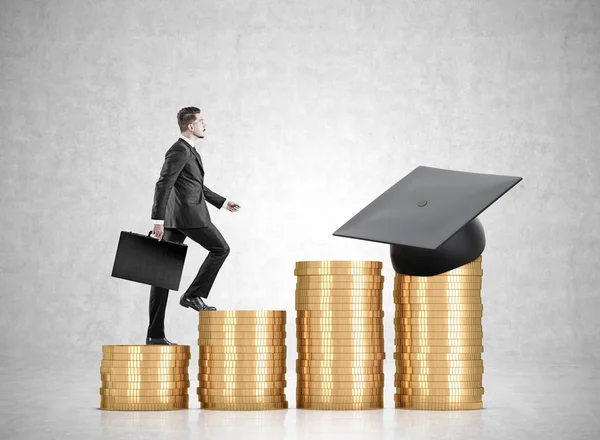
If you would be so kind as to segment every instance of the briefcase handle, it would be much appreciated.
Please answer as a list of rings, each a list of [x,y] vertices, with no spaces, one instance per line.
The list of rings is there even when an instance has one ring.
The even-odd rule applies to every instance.
[[[167,243],[171,243],[179,245],[188,246],[183,243],[176,242],[172,241],[165,240],[163,239],[162,241]],[[151,237],[152,231],[152,230],[148,232],[148,238],[153,238]]]

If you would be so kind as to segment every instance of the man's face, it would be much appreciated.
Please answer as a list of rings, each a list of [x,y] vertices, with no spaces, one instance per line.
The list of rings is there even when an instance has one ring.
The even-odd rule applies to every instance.
[[[196,120],[192,123],[193,127],[192,133],[197,137],[199,138],[203,138],[204,137],[204,133],[206,129],[206,125],[200,112],[195,115],[196,116]]]

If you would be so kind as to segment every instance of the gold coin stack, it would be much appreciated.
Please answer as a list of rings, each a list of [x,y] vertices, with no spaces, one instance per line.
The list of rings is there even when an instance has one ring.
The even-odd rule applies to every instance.
[[[265,410],[286,409],[288,405],[284,391],[286,384],[285,378],[286,368],[286,347],[285,343],[286,311],[203,311],[199,312],[199,368],[197,393],[201,408],[217,410]]]
[[[482,383],[483,365],[482,354],[483,350],[481,284],[482,277],[481,256],[472,262],[440,275],[425,277],[396,274],[394,288],[396,345],[395,408],[430,410],[460,410],[479,409],[483,407],[482,397],[484,390]]]
[[[296,263],[295,274],[297,278],[296,294],[297,326],[297,408],[324,410],[355,410],[383,408],[383,388],[384,384],[383,365],[384,358],[382,294],[384,278],[381,274],[382,263],[371,261],[305,261]]]
[[[190,356],[190,347],[183,345],[106,345],[102,347],[103,357],[100,370],[102,385],[100,389],[101,400],[100,408],[105,410],[138,411],[153,411],[183,409],[187,409],[189,402],[188,389],[190,384],[188,373],[188,368]]]

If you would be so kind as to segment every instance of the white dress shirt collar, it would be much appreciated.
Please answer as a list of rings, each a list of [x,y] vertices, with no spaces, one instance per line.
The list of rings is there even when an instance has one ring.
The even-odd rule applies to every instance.
[[[194,145],[193,141],[186,137],[182,135],[181,134],[179,138],[184,140],[185,141],[192,147],[194,147]]]

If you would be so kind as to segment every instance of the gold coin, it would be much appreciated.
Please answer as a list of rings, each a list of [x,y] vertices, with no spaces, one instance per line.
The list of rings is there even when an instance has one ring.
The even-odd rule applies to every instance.
[[[442,347],[440,346],[449,347],[471,347],[482,346],[482,342],[481,338],[463,339],[434,339],[426,338],[428,339],[404,338],[394,338],[394,344],[398,346],[419,347]]]
[[[335,333],[339,332],[348,333],[356,332],[360,334],[364,332],[370,333],[377,332],[383,332],[383,324],[369,325],[328,325],[330,326],[319,324],[297,324],[296,327],[297,333],[320,332]]]
[[[312,395],[297,395],[296,400],[304,404],[317,403],[348,404],[375,403],[379,403],[383,404],[383,395],[343,396],[334,396]]]
[[[380,361],[386,359],[385,353],[318,353],[298,352],[298,361],[325,362],[353,362],[376,361]]]
[[[418,298],[425,297],[441,297],[460,298],[465,297],[469,298],[476,297],[481,297],[481,289],[432,289],[422,288],[418,286],[403,286],[400,288],[394,289],[393,294],[394,298],[414,297]]]
[[[283,339],[287,336],[285,331],[276,331],[254,332],[229,332],[225,331],[221,332],[215,331],[203,331],[199,333],[199,339],[236,339],[234,340],[242,339],[244,340],[249,339]]]
[[[471,263],[440,274],[438,275],[445,276],[443,275],[453,276],[474,275],[480,272],[480,276],[484,273],[480,261],[475,264],[471,264]]]
[[[353,340],[372,339],[379,339],[383,338],[383,328],[375,331],[303,331],[299,331],[297,334],[297,339],[316,340],[338,340],[340,339],[345,340],[349,339]]]
[[[459,346],[416,346],[396,345],[396,352],[401,353],[481,353],[485,350],[482,345],[474,346],[463,345]]]
[[[429,403],[410,403],[396,402],[396,408],[408,409],[423,410],[474,410],[483,408],[483,402],[475,403],[449,403],[445,404],[441,403],[437,404]]]
[[[449,361],[452,362],[465,362],[475,360],[481,360],[481,353],[476,353],[394,353],[393,358],[396,360],[413,360],[425,362]]]
[[[397,367],[404,367],[423,368],[427,367],[434,368],[466,368],[483,367],[483,360],[479,359],[480,360],[469,360],[465,361],[447,360],[396,360],[395,363]]]
[[[352,282],[330,281],[329,282],[325,281],[320,282],[316,281],[298,281],[296,284],[296,290],[317,289],[333,290],[338,289],[361,289],[372,290],[377,289],[382,290],[384,285],[383,282],[376,282],[358,281]]]
[[[261,368],[286,367],[287,359],[277,359],[275,360],[271,359],[269,360],[255,360],[243,361],[239,360],[233,361],[229,361],[199,360],[198,365],[201,368],[249,368],[254,367]]]
[[[483,311],[483,304],[395,304],[396,312],[413,311],[444,311],[448,312],[453,311]]]
[[[332,396],[347,397],[358,396],[378,396],[383,398],[383,388],[372,388],[368,388],[354,389],[335,389],[303,388],[296,388],[297,395],[306,396]]]
[[[225,318],[223,317],[218,317],[212,318],[205,314],[199,322],[199,325],[231,325],[235,326],[242,325],[252,326],[273,325],[285,325],[287,321],[286,317],[232,317]]]
[[[458,311],[444,310],[440,311],[426,310],[396,310],[395,315],[395,320],[402,319],[444,319],[450,320],[463,319],[482,319],[482,311]]]
[[[395,401],[406,403],[432,403],[434,404],[445,403],[478,402],[482,401],[482,395],[460,396],[420,396],[395,394],[394,397]]]
[[[383,366],[367,367],[301,367],[297,366],[295,371],[297,374],[310,375],[323,375],[327,374],[332,375],[358,375],[379,374],[383,373]]]
[[[111,403],[101,404],[100,409],[104,410],[127,411],[163,411],[167,410],[188,409],[190,403],[184,402],[179,403],[175,402],[176,403],[166,403],[144,404]]]
[[[296,305],[303,304],[377,304],[381,305],[382,301],[382,297],[368,296],[353,296],[355,297],[347,296],[315,296],[313,297],[296,297],[295,303]]]
[[[297,276],[297,282],[303,282],[305,281],[310,282],[376,282],[383,283],[385,278],[383,275],[345,275],[328,274],[324,275],[301,275]]]
[[[122,389],[100,388],[99,390],[101,396],[121,396],[144,397],[178,396],[188,395],[188,388],[153,389]]]
[[[395,325],[396,331],[405,332],[403,331],[410,332],[418,331],[423,332],[441,332],[448,331],[453,333],[456,332],[464,333],[472,331],[482,332],[482,324],[468,325],[455,325],[451,324],[443,325],[434,325],[436,324],[429,325],[425,324],[415,325],[405,325],[399,324]]]
[[[301,311],[323,311],[327,310],[334,311],[376,311],[381,310],[382,307],[381,304],[374,303],[372,304],[366,303],[360,304],[296,304],[296,310]]]
[[[262,375],[282,375],[287,372],[287,368],[283,365],[278,367],[249,367],[229,368],[207,367],[199,367],[199,371],[201,375],[211,376],[218,375]]]
[[[227,347],[233,347],[240,348],[245,347],[263,347],[265,348],[273,346],[285,346],[285,338],[265,339],[260,338],[252,339],[233,339],[224,338],[220,339],[212,338],[198,338],[198,346]]]
[[[147,397],[125,396],[101,396],[101,404],[107,404],[116,403],[127,404],[125,403],[134,404],[145,404],[168,403],[186,403],[190,400],[188,395],[183,396],[161,396]]]
[[[156,375],[180,375],[187,374],[188,370],[187,366],[183,367],[173,368],[135,368],[137,367],[129,368],[107,367],[100,367],[100,373],[104,374],[123,375],[133,375],[137,376]]]
[[[465,327],[478,327],[482,329],[482,318],[429,318],[394,318],[393,322],[396,328],[401,328],[422,327],[433,326],[434,328],[451,327],[456,327],[460,328]]]
[[[449,381],[473,381],[482,380],[482,373],[476,374],[413,374],[395,373],[394,377],[396,381],[426,381],[430,382]]]
[[[431,375],[460,375],[469,374],[474,375],[478,374],[480,375],[484,373],[484,366],[474,367],[415,367],[397,366],[395,371],[399,374],[406,375],[424,375],[422,376]]]
[[[337,311],[325,310],[323,311],[297,311],[297,315],[298,319],[331,319],[350,318],[354,319],[375,318],[384,318],[384,310],[364,311]]]
[[[286,318],[286,310],[212,310],[208,311],[198,311],[200,323],[205,317],[209,319],[222,318]]]
[[[114,383],[115,382],[176,382],[187,381],[189,377],[187,373],[183,374],[143,374],[145,375],[137,374],[121,374],[101,373],[101,380]]]
[[[297,409],[328,410],[358,410],[379,409],[383,409],[383,402],[373,402],[354,404],[321,403],[315,403],[297,402]]]
[[[200,357],[205,356],[208,352],[212,355],[217,354],[257,354],[273,354],[278,353],[285,354],[287,351],[287,347],[282,344],[266,346],[261,345],[253,346],[217,346],[203,343],[199,345]]]
[[[131,382],[127,381],[121,382],[107,381],[103,380],[101,384],[102,388],[107,389],[116,389],[139,390],[147,390],[172,389],[189,388],[190,384],[190,380],[165,382]]]
[[[468,389],[478,389],[482,388],[482,380],[480,376],[480,380],[464,381],[454,381],[450,380],[444,381],[423,381],[419,382],[410,380],[405,381],[394,379],[394,386],[398,388],[423,389],[455,389],[459,390]]]
[[[432,282],[441,283],[451,283],[474,282],[479,282],[482,278],[482,271],[477,269],[468,273],[471,275],[445,275],[425,276],[397,275],[393,278],[395,282],[410,283],[428,283]]]
[[[142,368],[146,369],[149,368],[187,368],[189,364],[189,360],[171,361],[119,361],[107,360],[103,359],[101,362],[101,368]]]
[[[296,318],[296,325],[300,325],[307,326],[311,325],[334,326],[356,326],[358,327],[372,325],[383,326],[383,318],[356,318],[344,317],[342,318]]]
[[[463,332],[455,331],[449,331],[445,332],[441,331],[437,332],[418,331],[397,331],[395,333],[397,337],[408,341],[417,340],[417,341],[424,340],[437,340],[441,339],[452,340],[475,339],[483,339],[483,331],[467,331]]]
[[[346,346],[363,347],[363,346],[383,348],[384,341],[382,336],[377,338],[359,338],[353,339],[349,338],[345,339],[325,339],[321,340],[315,339],[307,339],[297,338],[297,347],[300,348],[304,347],[321,346],[337,347]],[[406,345],[418,345],[416,344],[403,344]]]
[[[356,360],[332,361],[310,360],[303,360],[299,359],[295,361],[297,367],[306,368],[364,368],[383,367],[383,360]]]
[[[376,345],[327,345],[297,346],[297,351],[300,358],[300,354],[336,354],[350,353],[359,355],[368,353],[371,354],[375,353],[380,354],[384,353],[383,345],[379,343]],[[407,349],[414,349],[414,347],[407,347]]]
[[[285,352],[279,353],[248,353],[246,354],[242,353],[238,354],[232,353],[227,354],[206,352],[200,352],[199,361],[206,362],[253,362],[276,361],[284,362],[287,358],[287,354]]]
[[[264,403],[282,403],[287,401],[285,394],[280,395],[266,396],[250,396],[246,397],[234,396],[214,396],[200,395],[198,399],[200,403],[229,404],[241,404]]]
[[[383,380],[371,381],[340,381],[336,382],[328,381],[306,381],[299,378],[298,380],[297,387],[303,389],[308,389],[311,393],[315,390],[333,391],[336,390],[344,390],[348,391],[353,390],[359,391],[376,389],[383,393],[384,382]]]
[[[361,297],[370,298],[383,298],[383,291],[379,289],[369,290],[361,290],[337,289],[339,290],[331,289],[304,289],[295,291],[295,297],[299,299],[310,298],[363,298]]]
[[[273,382],[277,382],[285,380],[285,372],[280,373],[264,374],[263,373],[233,374],[224,373],[220,374],[215,373],[207,374],[203,374],[199,373],[197,377],[199,381],[203,383],[208,382]]]
[[[287,384],[286,380],[281,380],[268,382],[254,381],[238,381],[234,380],[224,381],[214,381],[199,381],[200,388],[205,389],[241,390],[257,390],[279,388],[285,388]]]
[[[269,325],[265,324],[255,325],[243,325],[233,324],[235,325],[227,324],[224,325],[220,324],[202,324],[197,327],[200,333],[206,332],[211,333],[211,332],[224,333],[256,333],[260,334],[264,333],[285,332],[286,328],[286,324]]]
[[[482,300],[480,296],[462,297],[437,296],[431,297],[423,297],[411,296],[409,297],[395,297],[394,302],[396,304],[482,304]]]
[[[196,390],[198,395],[202,396],[233,397],[250,397],[275,396],[284,395],[284,387],[276,388],[246,389],[210,389],[197,387]]]
[[[379,261],[368,261],[346,260],[325,260],[321,261],[302,261],[296,262],[295,269],[304,268],[325,268],[329,267],[338,268],[369,268],[380,269],[383,267],[383,263]]]
[[[115,354],[119,353],[124,354],[132,354],[136,353],[145,354],[178,354],[183,353],[190,354],[190,346],[186,345],[103,345],[102,350],[104,354]]]
[[[171,362],[181,363],[190,359],[190,353],[163,354],[159,353],[155,354],[151,353],[147,354],[143,353],[104,353],[102,360],[104,362],[129,362],[150,363],[157,362],[164,363],[162,362],[173,363]]]
[[[316,382],[363,382],[384,381],[384,373],[372,374],[336,374],[320,373],[310,374],[300,373],[298,376],[298,380]]]
[[[207,403],[201,403],[200,405],[201,409],[215,410],[236,411],[245,411],[268,410],[273,410],[284,409],[288,408],[288,403],[286,402],[284,403],[263,403],[241,404]]]
[[[398,395],[419,396],[453,397],[470,396],[478,396],[481,400],[481,397],[484,393],[484,387],[479,388],[461,389],[445,389],[437,388],[433,389],[413,388],[397,388],[396,392]]]
[[[381,275],[381,268],[349,267],[303,267],[294,269],[294,275],[299,276],[324,275]]]

